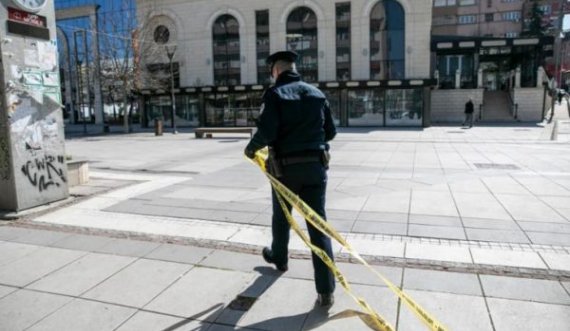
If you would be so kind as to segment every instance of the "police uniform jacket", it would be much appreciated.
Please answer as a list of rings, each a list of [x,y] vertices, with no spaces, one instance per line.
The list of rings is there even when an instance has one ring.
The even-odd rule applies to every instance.
[[[329,150],[328,142],[336,136],[336,129],[331,114],[329,104],[324,94],[317,88],[302,81],[300,75],[293,71],[285,71],[279,75],[275,85],[264,92],[262,109],[257,124],[258,130],[251,140],[246,149],[256,151],[266,146],[272,147],[278,157],[297,154],[307,151]]]

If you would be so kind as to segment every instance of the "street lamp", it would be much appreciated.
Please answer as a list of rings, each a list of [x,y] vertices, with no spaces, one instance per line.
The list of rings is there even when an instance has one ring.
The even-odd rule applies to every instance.
[[[173,58],[176,52],[177,46],[175,45],[170,46],[165,44],[165,50],[167,54],[169,60],[171,91],[171,125],[173,130],[173,134],[177,134],[176,123],[175,124],[176,107],[175,100],[174,83],[173,60]]]

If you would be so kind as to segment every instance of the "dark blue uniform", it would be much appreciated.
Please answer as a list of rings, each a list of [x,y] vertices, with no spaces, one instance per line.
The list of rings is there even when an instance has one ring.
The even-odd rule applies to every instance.
[[[317,88],[302,81],[300,75],[293,71],[284,71],[277,79],[276,84],[265,92],[263,99],[264,103],[258,122],[258,130],[245,150],[255,151],[267,146],[274,150],[277,160],[282,166],[279,180],[295,193],[326,220],[325,207],[327,176],[326,167],[322,160],[322,154],[329,149],[328,141],[332,140],[337,133],[325,95]],[[274,192],[272,192],[273,204],[272,232],[273,234],[272,257],[277,265],[287,265],[290,228]],[[314,253],[312,258],[317,292],[323,294],[333,292],[335,287],[334,276],[323,262]],[[312,243],[326,251],[329,256],[333,258],[330,238],[307,224]]]

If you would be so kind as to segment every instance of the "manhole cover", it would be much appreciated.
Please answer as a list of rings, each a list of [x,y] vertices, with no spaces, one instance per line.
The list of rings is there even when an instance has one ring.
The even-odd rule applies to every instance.
[[[488,169],[507,170],[516,170],[520,169],[519,167],[513,164],[506,164],[486,163],[476,163],[474,164],[477,168],[484,169]]]
[[[456,134],[463,134],[466,132],[462,131],[447,131],[447,133]]]
[[[248,311],[253,305],[257,299],[258,298],[239,296],[239,295],[229,304],[229,308],[233,310],[240,311]]]

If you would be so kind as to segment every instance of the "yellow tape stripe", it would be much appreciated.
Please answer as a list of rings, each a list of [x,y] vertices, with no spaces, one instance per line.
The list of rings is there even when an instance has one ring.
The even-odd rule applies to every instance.
[[[421,321],[433,331],[446,331],[447,329],[439,321],[434,318],[408,295],[381,274],[375,269],[370,266],[352,247],[345,239],[341,237],[335,229],[319,215],[310,208],[307,204],[280,182],[266,171],[265,162],[267,155],[267,151],[257,151],[254,161],[266,175],[269,179],[276,192],[278,197],[281,196],[290,204],[310,223],[318,230],[334,239],[348,251],[349,253],[370,270],[386,284],[410,309]],[[375,313],[371,315],[379,315]]]

